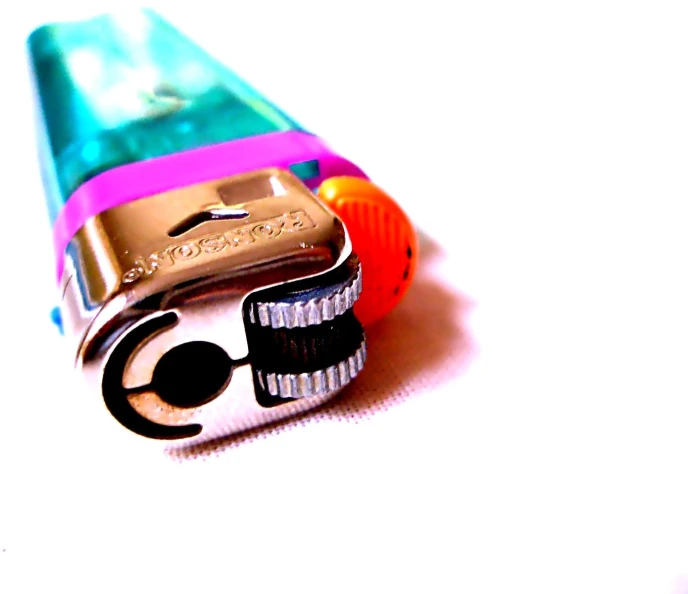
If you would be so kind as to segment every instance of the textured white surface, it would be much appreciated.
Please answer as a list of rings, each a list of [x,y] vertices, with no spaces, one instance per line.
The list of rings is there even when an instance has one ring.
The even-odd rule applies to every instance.
[[[400,308],[370,333],[368,366],[345,396],[321,412],[182,458],[169,457],[127,440],[98,414],[71,374],[61,340],[47,319],[55,298],[49,237],[33,147],[31,105],[22,46],[29,29],[42,21],[97,12],[104,4],[63,2],[4,3],[0,9],[2,228],[0,459],[0,592],[333,592],[463,592],[473,594],[687,593],[688,566],[688,291],[686,286],[688,161],[688,17],[684,2],[479,2],[319,2],[167,3],[164,12],[273,100],[364,168],[400,201],[425,234],[417,282]]]

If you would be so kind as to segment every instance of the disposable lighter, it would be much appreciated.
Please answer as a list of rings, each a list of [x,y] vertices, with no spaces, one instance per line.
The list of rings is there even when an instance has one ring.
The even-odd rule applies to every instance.
[[[57,278],[62,296],[61,315],[77,366],[113,417],[124,427],[144,437],[191,444],[229,435],[306,411],[333,397],[362,370],[366,357],[365,326],[382,317],[397,304],[412,281],[418,241],[405,213],[355,165],[328,147],[155,13],[143,11],[106,15],[82,22],[46,25],[31,33],[28,45],[38,104],[41,168],[54,235]]]

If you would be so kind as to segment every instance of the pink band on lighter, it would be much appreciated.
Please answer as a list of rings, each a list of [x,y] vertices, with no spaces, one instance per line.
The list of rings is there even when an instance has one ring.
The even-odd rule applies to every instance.
[[[313,190],[327,178],[342,175],[367,178],[363,171],[354,164],[331,151],[319,137],[300,131],[285,131],[255,136],[120,166],[100,174],[80,186],[69,198],[56,219],[54,229],[54,246],[57,264],[57,278],[59,283],[63,272],[65,252],[70,241],[88,219],[118,205],[173,189],[224,177],[273,166],[287,169],[293,165],[310,161],[318,161],[320,175],[316,178],[303,181]]]

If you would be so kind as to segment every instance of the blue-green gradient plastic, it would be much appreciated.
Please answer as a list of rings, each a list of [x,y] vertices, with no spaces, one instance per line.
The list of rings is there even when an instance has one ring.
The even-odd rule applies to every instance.
[[[102,172],[118,166],[204,146],[271,132],[303,129],[227,68],[220,64],[154,12],[143,11],[101,16],[84,22],[47,25],[32,32],[28,44],[42,120],[41,160],[44,183],[48,191],[48,208],[52,223],[67,199],[81,184]]]

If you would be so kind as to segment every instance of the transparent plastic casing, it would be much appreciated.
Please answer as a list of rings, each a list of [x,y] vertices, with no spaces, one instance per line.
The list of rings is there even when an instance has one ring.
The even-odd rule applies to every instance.
[[[202,147],[262,134],[303,129],[229,69],[217,61],[155,13],[145,10],[100,16],[84,22],[46,25],[33,32],[28,41],[29,55],[33,69],[43,135],[40,140],[42,167],[50,217],[53,223],[67,200],[78,187],[102,172],[124,165]]]

